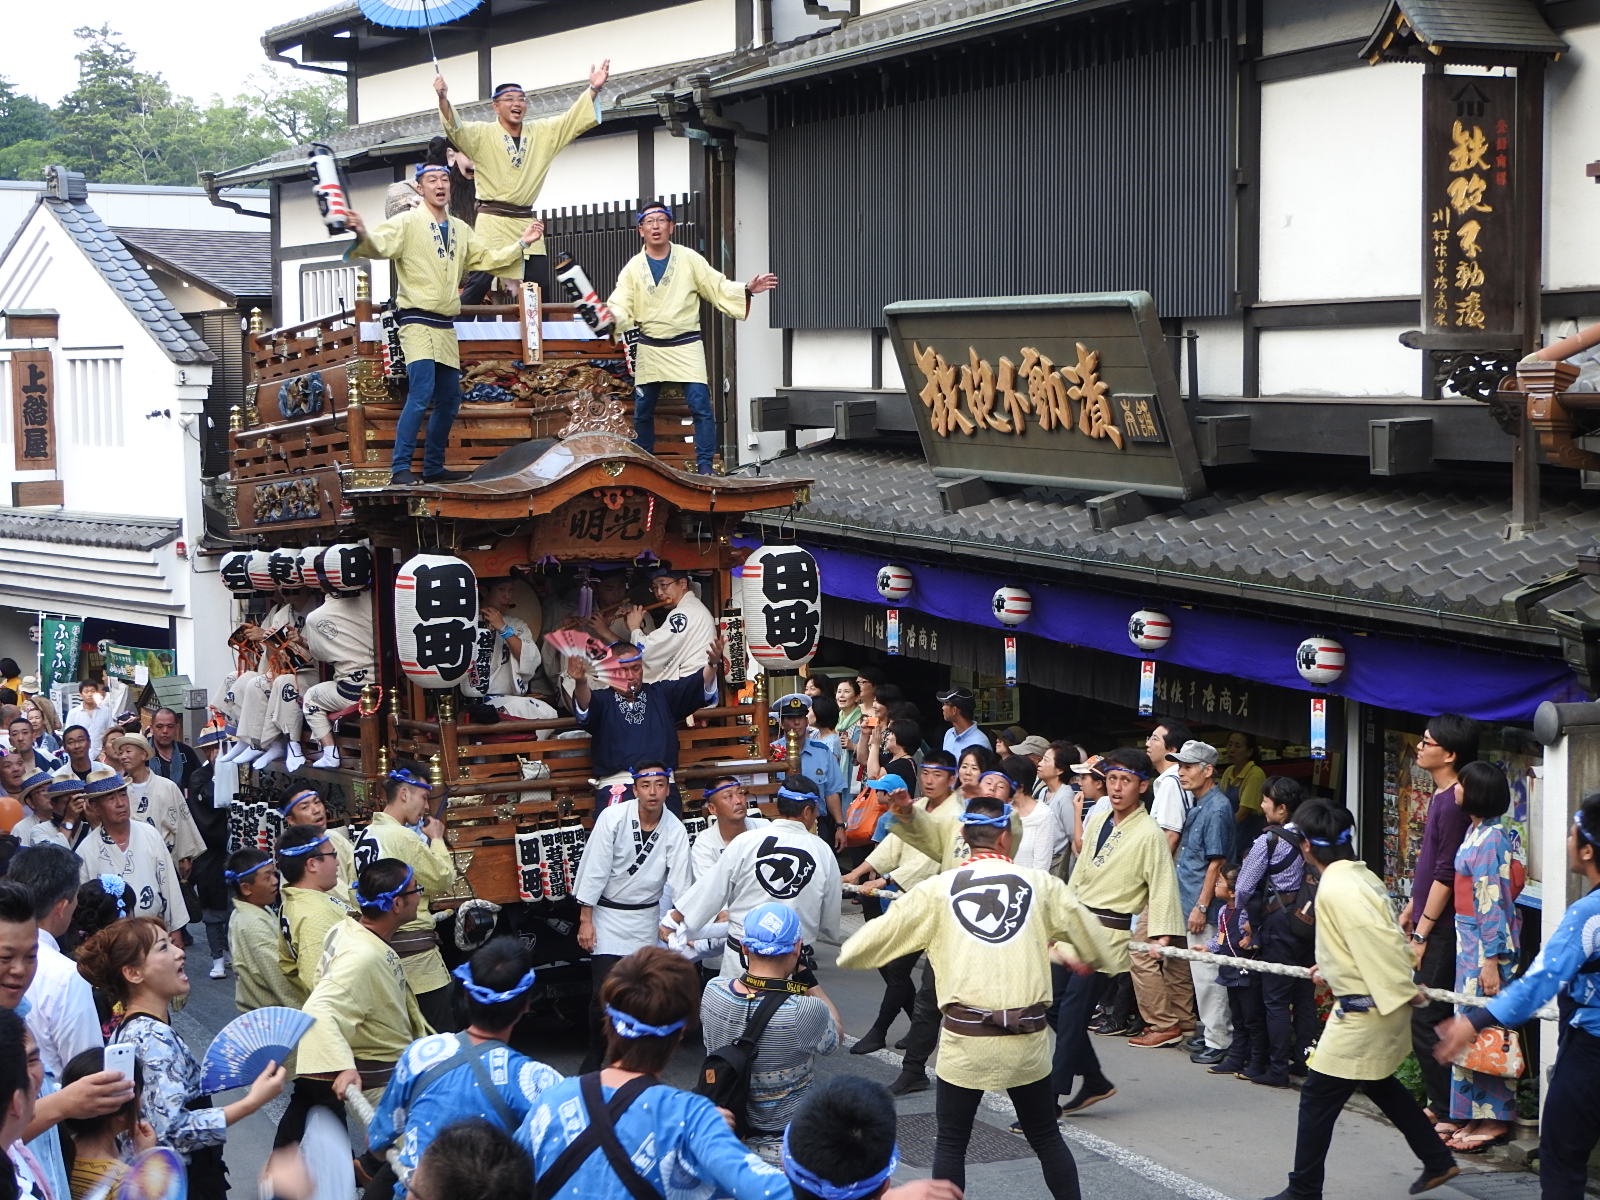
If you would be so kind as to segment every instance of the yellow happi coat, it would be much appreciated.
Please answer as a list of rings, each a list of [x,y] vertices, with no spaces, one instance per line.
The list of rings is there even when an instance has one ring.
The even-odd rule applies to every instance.
[[[416,829],[402,824],[386,812],[380,810],[373,813],[370,822],[355,845],[358,868],[384,858],[398,859],[413,869],[416,884],[425,890],[419,901],[417,918],[398,930],[397,940],[413,935],[434,936],[435,926],[429,904],[432,899],[449,894],[455,883],[454,861],[447,843],[442,839],[425,839]],[[418,996],[450,985],[450,976],[436,943],[420,953],[403,955],[400,960],[413,990]]]
[[[422,1016],[399,959],[387,944],[357,919],[339,924],[328,938],[321,957],[318,982],[302,1009],[316,1020],[297,1046],[300,1074],[335,1074],[356,1066],[356,1059],[393,1064],[413,1041],[434,1032]],[[364,1089],[375,1104],[383,1088]]]
[[[330,930],[354,916],[353,911],[339,893],[342,889],[326,892],[311,888],[284,886],[281,891],[281,922],[280,963],[284,974],[297,982],[302,991],[309,993],[316,984],[323,946]]]
[[[1007,859],[983,857],[945,871],[890,903],[884,916],[864,924],[840,949],[838,962],[841,967],[868,968],[882,966],[902,956],[926,949],[934,974],[940,1009],[954,1002],[988,1011],[1049,1004],[1053,996],[1049,952],[1051,942],[1063,942],[1070,957],[1101,967],[1110,953],[1101,926],[1060,880],[1040,870],[1018,867]],[[997,1090],[1029,1084],[1050,1074],[1054,1034],[1047,1028],[1036,1033],[978,1037],[955,1033],[941,1027],[937,1077],[962,1088]]]
[[[602,122],[598,97],[586,89],[563,115],[523,123],[521,139],[514,138],[497,122],[463,122],[451,106],[449,118],[441,116],[442,130],[458,149],[474,159],[476,198],[533,208],[555,156],[576,138]],[[474,227],[491,245],[519,239],[529,219],[478,213]],[[516,262],[490,269],[503,278],[521,279],[520,257]],[[531,255],[548,253],[543,237],[526,251]]]
[[[1137,806],[1111,831],[1102,847],[1099,842],[1100,831],[1113,815],[1109,810],[1094,817],[1085,828],[1083,847],[1068,883],[1074,895],[1088,907],[1135,916],[1148,908],[1150,915],[1148,937],[1176,937],[1180,945],[1186,944],[1187,934],[1179,898],[1175,868],[1165,833],[1142,806]],[[1112,975],[1129,971],[1128,948],[1132,930],[1108,929],[1104,931],[1113,949]]]
[[[644,250],[633,257],[619,273],[616,286],[606,302],[621,331],[637,326],[643,335],[664,340],[700,329],[700,303],[702,299],[729,317],[742,321],[749,313],[749,296],[743,284],[729,280],[694,250],[673,243],[661,282],[655,282]],[[663,382],[708,383],[708,377],[703,342],[697,341],[677,346],[649,346],[641,344],[635,347],[635,383],[642,384]]]
[[[302,1007],[307,995],[297,978],[283,970],[284,940],[278,914],[271,909],[234,897],[231,902],[232,912],[228,927],[228,942],[236,977],[235,994],[236,1008],[242,1013],[266,1006]]]
[[[1335,996],[1372,996],[1377,1008],[1365,1013],[1331,1013],[1307,1065],[1323,1074],[1350,1080],[1377,1080],[1392,1075],[1412,1049],[1410,1002],[1416,994],[1413,960],[1382,881],[1362,862],[1338,861],[1324,868],[1316,893],[1315,952],[1319,970]]]
[[[396,298],[398,305],[453,317],[460,312],[459,288],[466,275],[473,270],[496,270],[521,261],[523,246],[517,239],[528,222],[522,221],[512,236],[491,242],[489,231],[478,232],[459,219],[448,215],[444,226],[435,223],[425,203],[372,227],[347,250],[345,258],[388,259],[394,261],[397,280]],[[405,324],[400,327],[401,346],[408,361],[432,360],[444,366],[458,368],[461,363],[455,329],[442,329],[420,324]]]
[[[888,831],[902,838],[912,847],[937,863],[939,871],[946,871],[970,857],[971,852],[965,840],[960,818],[965,810],[960,794],[950,796],[938,809],[930,813],[922,802],[915,805],[906,818],[894,818],[889,822]],[[1020,846],[1023,834],[1021,818],[1013,812],[1010,821],[1010,838],[1013,855]]]
[[[916,848],[902,836],[893,838],[885,836],[866,858],[867,864],[881,877],[891,877],[901,890],[908,890],[925,880],[931,878],[940,871],[940,863]],[[936,812],[946,808],[958,809],[959,801],[954,797],[947,797]],[[928,805],[927,797],[918,797],[913,804],[919,812],[926,813]]]

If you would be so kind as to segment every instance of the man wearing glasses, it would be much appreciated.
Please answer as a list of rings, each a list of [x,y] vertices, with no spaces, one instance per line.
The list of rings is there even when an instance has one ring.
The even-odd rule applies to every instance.
[[[680,383],[693,420],[698,474],[711,474],[717,447],[716,417],[712,406],[700,322],[700,301],[704,301],[727,316],[740,321],[749,315],[750,297],[777,287],[777,275],[758,273],[746,285],[729,280],[694,249],[673,244],[674,216],[667,204],[646,204],[636,217],[644,249],[623,267],[607,303],[619,331],[636,331],[635,362],[635,439],[641,448],[653,453],[655,442],[654,413],[661,384]]]
[[[430,811],[430,786],[415,765],[403,765],[390,772],[385,781],[385,804],[374,812],[367,827],[355,844],[355,862],[359,880],[362,870],[381,859],[396,859],[412,869],[423,892],[414,915],[388,941],[400,961],[424,1016],[436,1032],[454,1032],[457,1028],[452,1001],[453,982],[441,954],[428,899],[448,894],[455,881],[454,861],[447,844],[443,822]]]
[[[646,634],[642,628],[646,613],[642,606],[632,606],[626,613],[630,641],[643,653],[643,680],[645,684],[679,679],[700,669],[704,663],[705,647],[717,634],[715,620],[693,589],[687,572],[664,565],[652,572],[649,585],[657,604],[669,607],[653,632]]]
[[[330,929],[354,913],[339,885],[338,855],[325,828],[315,825],[290,825],[279,837],[274,854],[282,882],[280,926],[284,940],[279,959],[285,974],[297,980],[303,992],[309,993],[316,982],[322,946]]]

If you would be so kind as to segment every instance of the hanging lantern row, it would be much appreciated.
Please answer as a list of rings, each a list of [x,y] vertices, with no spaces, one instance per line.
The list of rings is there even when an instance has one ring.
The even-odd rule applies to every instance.
[[[373,581],[373,559],[370,547],[364,543],[341,543],[326,547],[284,548],[273,550],[234,551],[224,555],[218,568],[221,581],[235,597],[244,598],[278,588],[318,587],[334,595],[354,595],[370,587]]]

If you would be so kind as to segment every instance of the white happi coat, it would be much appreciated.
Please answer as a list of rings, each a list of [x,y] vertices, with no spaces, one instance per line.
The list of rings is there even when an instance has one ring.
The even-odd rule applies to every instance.
[[[320,740],[331,732],[330,715],[358,701],[362,686],[375,679],[375,639],[371,598],[365,594],[352,597],[329,597],[307,615],[302,634],[306,646],[317,659],[330,664],[335,678],[307,689],[303,698],[305,717],[312,734]]]
[[[769,825],[751,829],[733,839],[710,872],[675,902],[689,932],[705,928],[723,908],[729,913],[726,947],[720,968],[723,977],[740,974],[739,949],[745,915],[759,904],[777,900],[799,916],[805,942],[814,944],[820,934],[836,941],[840,935],[840,870],[832,848],[798,821],[780,818]]]
[[[657,943],[663,891],[669,884],[673,895],[683,895],[690,887],[690,841],[681,820],[669,810],[664,810],[656,829],[647,835],[639,828],[638,801],[630,799],[607,808],[599,814],[584,847],[572,891],[580,904],[591,907],[596,939],[592,954],[621,956]],[[602,899],[645,908],[613,908],[600,903]]]
[[[637,633],[633,640],[643,651],[644,682],[671,681],[703,669],[708,647],[717,633],[716,622],[704,604],[691,589],[664,617],[658,627],[649,634]]]
[[[189,923],[189,914],[183,898],[176,868],[161,836],[152,826],[134,818],[130,823],[127,849],[123,850],[100,829],[91,830],[76,850],[81,862],[80,881],[86,883],[102,874],[120,875],[134,891],[134,910],[126,915],[151,917],[161,921],[169,930],[181,929]]]
[[[507,640],[485,623],[480,623],[474,651],[474,662],[486,655],[489,660],[489,680],[487,688],[481,690],[473,683],[473,670],[458,685],[463,695],[471,697],[521,696],[528,680],[538,671],[540,664],[539,648],[528,624],[517,617],[504,617],[505,625],[520,639],[521,653],[513,658]]]
[[[175,861],[197,858],[205,852],[206,847],[180,788],[176,784],[151,770],[144,783],[129,782],[127,787],[131,819],[146,823],[158,831]]]

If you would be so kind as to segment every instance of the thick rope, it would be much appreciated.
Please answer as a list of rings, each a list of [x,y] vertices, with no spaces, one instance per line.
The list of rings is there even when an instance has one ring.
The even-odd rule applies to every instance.
[[[361,1121],[364,1126],[370,1128],[376,1113],[357,1084],[352,1084],[345,1089],[344,1098],[347,1105]],[[394,1147],[384,1150],[384,1158],[397,1175],[401,1175],[398,1157]]]

